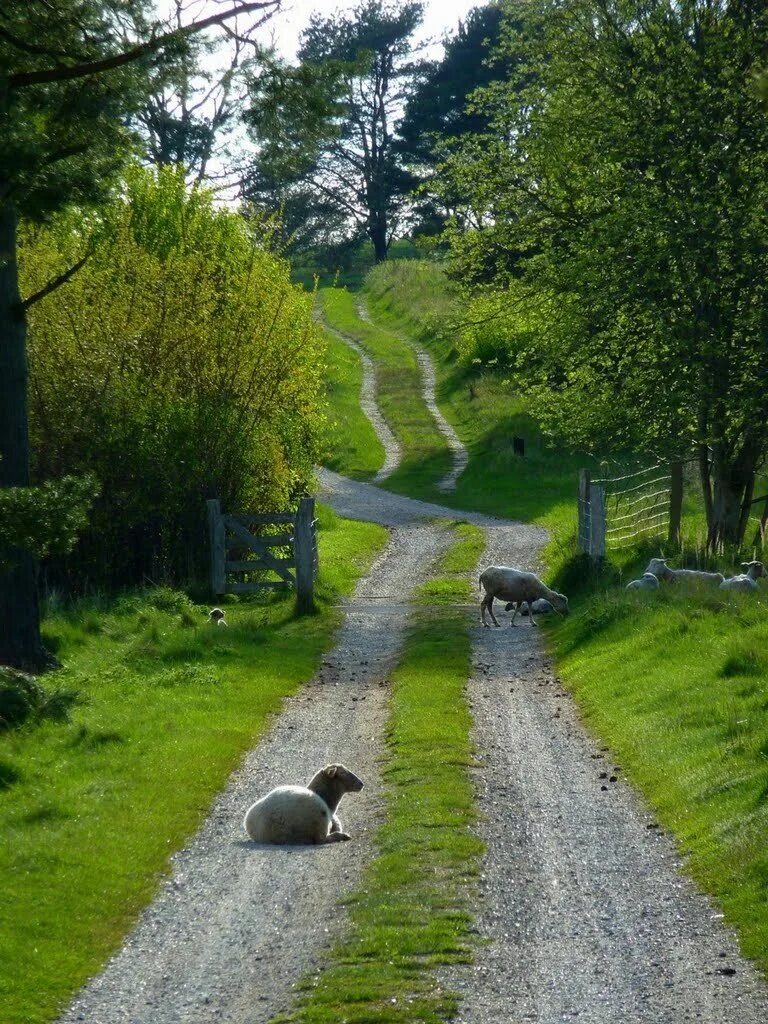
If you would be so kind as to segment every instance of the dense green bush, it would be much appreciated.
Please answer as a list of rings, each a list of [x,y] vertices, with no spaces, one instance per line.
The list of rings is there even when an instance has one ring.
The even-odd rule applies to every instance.
[[[88,472],[102,485],[88,528],[73,553],[50,569],[55,582],[120,585],[146,580],[180,580],[199,575],[205,562],[205,498],[219,496],[226,508],[284,507],[310,481],[322,424],[320,404],[323,345],[311,317],[311,297],[290,285],[288,268],[239,214],[214,207],[210,192],[186,189],[182,176],[168,170],[155,175],[134,168],[110,205],[92,223],[70,217],[25,234],[22,260],[26,291],[34,292],[91,247],[86,265],[67,283],[34,306],[30,317],[30,406],[35,476],[40,480]]]

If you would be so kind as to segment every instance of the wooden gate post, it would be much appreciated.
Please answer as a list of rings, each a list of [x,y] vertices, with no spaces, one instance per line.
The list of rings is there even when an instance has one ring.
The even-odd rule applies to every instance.
[[[675,547],[679,546],[681,537],[681,526],[683,491],[683,465],[681,461],[674,461],[670,465],[671,482],[670,487],[670,505],[668,543]]]
[[[598,484],[590,484],[589,494],[590,526],[589,553],[591,558],[595,561],[604,557],[606,550],[605,488]]]
[[[209,524],[210,554],[210,567],[211,589],[215,595],[223,595],[226,590],[226,547],[224,522],[222,517],[220,501],[216,499],[211,499],[207,501]]]
[[[577,506],[578,510],[578,546],[580,550],[588,553],[590,549],[590,516],[589,503],[591,475],[589,470],[581,469],[579,473]]]
[[[314,554],[313,533],[315,498],[307,497],[300,500],[295,522],[294,543],[294,552],[296,567],[297,610],[300,615],[314,611]]]

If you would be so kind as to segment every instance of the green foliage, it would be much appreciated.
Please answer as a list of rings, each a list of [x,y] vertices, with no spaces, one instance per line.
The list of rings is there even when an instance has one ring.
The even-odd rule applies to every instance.
[[[97,241],[90,259],[70,282],[34,306],[30,314],[31,416],[35,476],[39,479],[93,471],[103,485],[89,527],[65,569],[68,577],[121,585],[149,578],[185,579],[198,572],[205,557],[205,498],[220,497],[225,509],[283,508],[310,482],[323,424],[320,408],[323,341],[311,318],[311,297],[290,285],[287,268],[238,214],[214,208],[211,195],[203,190],[186,191],[182,174],[166,169],[155,175],[134,169],[97,224]],[[89,223],[66,216],[50,227],[25,232],[21,267],[30,290],[51,277],[81,248]]]
[[[6,840],[0,846],[0,872],[7,880],[0,912],[0,1019],[5,1024],[47,1024],[118,947],[167,874],[170,856],[196,832],[216,794],[280,708],[283,700],[311,677],[339,624],[338,599],[349,592],[386,541],[387,532],[379,526],[342,520],[320,507],[319,615],[295,619],[291,595],[264,603],[232,599],[228,606],[229,629],[216,629],[207,622],[207,605],[192,604],[185,594],[157,588],[120,599],[92,598],[63,605],[44,622],[46,642],[56,647],[66,667],[55,675],[61,687],[75,688],[87,699],[72,711],[70,723],[41,722],[33,728],[14,729],[0,734],[0,830]]]
[[[511,80],[487,89],[480,108],[493,118],[490,134],[470,141],[449,162],[445,178],[446,195],[466,195],[453,240],[458,274],[465,283],[494,289],[507,333],[491,330],[491,342],[515,367],[517,382],[531,390],[543,421],[552,431],[607,452],[627,447],[682,454],[694,443],[714,448],[714,510],[710,515],[710,541],[739,541],[745,521],[739,510],[768,444],[768,399],[761,384],[767,371],[764,256],[768,227],[768,122],[749,70],[761,67],[768,14],[763,6],[662,2],[649,8],[634,2],[571,0],[561,4],[532,0],[509,10],[524,15],[524,32],[508,25],[500,50],[518,70]]]
[[[52,554],[67,554],[88,522],[88,512],[100,492],[94,476],[88,474],[82,477],[69,476],[34,487],[0,489],[0,549],[21,548],[31,551],[40,559]]]
[[[344,242],[355,243],[367,236],[374,247],[377,261],[385,259],[392,237],[407,212],[406,195],[413,181],[395,152],[393,124],[415,70],[410,58],[411,38],[422,19],[423,6],[415,0],[363,0],[350,11],[339,11],[328,17],[315,13],[302,36],[297,68],[277,64],[252,82],[252,110],[245,116],[260,147],[247,192],[257,204],[276,214],[283,210],[294,227],[294,240],[306,258],[319,244],[337,247]]]

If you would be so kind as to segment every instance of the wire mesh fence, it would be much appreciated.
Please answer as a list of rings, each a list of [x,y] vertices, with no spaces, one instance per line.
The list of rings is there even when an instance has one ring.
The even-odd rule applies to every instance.
[[[632,545],[639,538],[664,534],[674,543],[679,539],[682,504],[682,462],[674,462],[667,464],[660,463],[617,476],[593,479],[587,470],[580,470],[578,504],[578,547],[594,558],[604,557],[609,550],[618,550]]]

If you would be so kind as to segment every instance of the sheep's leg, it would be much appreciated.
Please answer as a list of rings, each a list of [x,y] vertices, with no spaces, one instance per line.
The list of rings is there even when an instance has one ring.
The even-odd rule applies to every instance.
[[[534,627],[538,625],[535,620],[531,603],[528,603],[528,607],[530,620],[532,626]]]
[[[490,616],[495,626],[499,628],[500,624],[496,618],[493,609],[494,594],[489,594],[487,598],[487,605]]]
[[[517,615],[521,602],[514,602],[514,609],[511,621],[510,622],[510,627],[513,627],[515,623],[515,619]]]
[[[486,611],[487,603],[487,594],[481,599],[481,622],[484,627],[489,628],[485,615]]]
[[[338,817],[334,814],[332,818],[331,824],[329,832],[331,833],[342,832],[341,824]]]
[[[351,836],[341,831],[333,831],[328,834],[324,841],[324,844],[329,844],[351,840]]]

